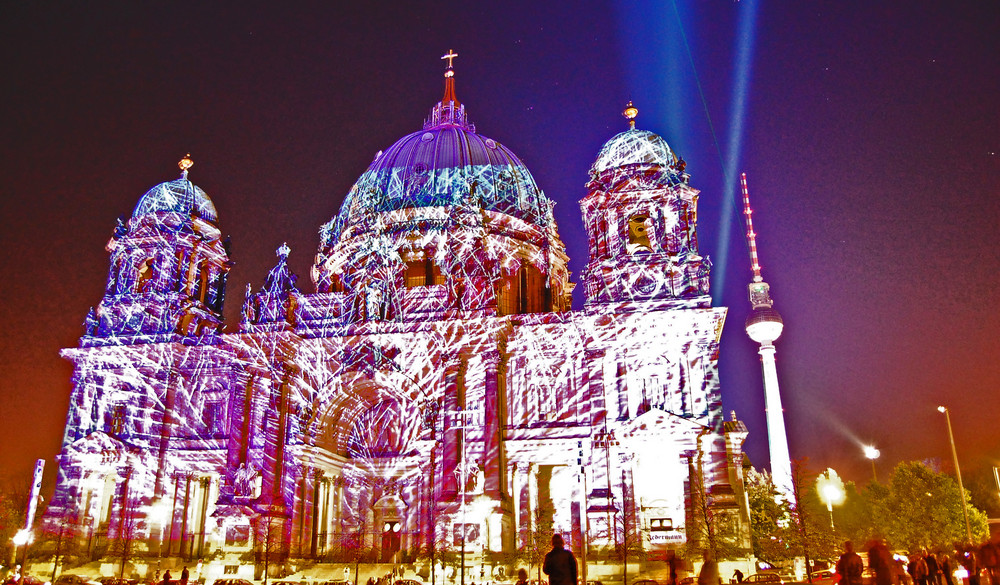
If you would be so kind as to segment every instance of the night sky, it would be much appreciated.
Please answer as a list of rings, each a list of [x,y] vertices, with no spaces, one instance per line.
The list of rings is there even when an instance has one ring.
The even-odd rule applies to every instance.
[[[196,163],[189,177],[210,195],[233,245],[226,317],[233,332],[247,281],[259,289],[282,241],[292,248],[290,263],[306,293],[320,225],[335,215],[344,196],[378,151],[416,130],[442,93],[443,53],[456,50],[457,93],[479,131],[517,152],[556,207],[556,217],[576,283],[588,255],[578,206],[590,166],[604,142],[628,127],[620,112],[630,98],[640,110],[637,127],[660,133],[687,162],[692,185],[701,190],[698,236],[702,252],[713,258],[713,304],[730,307],[720,358],[723,401],[751,430],[746,448],[753,463],[768,467],[759,357],[743,330],[750,270],[736,178],[747,172],[763,272],[786,326],[776,352],[791,455],[863,483],[872,475],[859,444],[871,441],[881,449],[880,479],[900,460],[937,459],[951,469],[946,425],[936,406],[949,405],[963,471],[1000,460],[1000,199],[1000,4],[994,1],[765,2],[759,1],[401,3],[363,2],[56,3],[15,0],[0,5],[2,130],[0,134],[0,268],[0,477],[27,478],[35,458],[47,458],[50,482],[67,412],[71,367],[57,352],[76,345],[89,307],[100,302],[109,269],[105,245],[116,223],[152,185],[178,177],[177,161],[188,151]]]

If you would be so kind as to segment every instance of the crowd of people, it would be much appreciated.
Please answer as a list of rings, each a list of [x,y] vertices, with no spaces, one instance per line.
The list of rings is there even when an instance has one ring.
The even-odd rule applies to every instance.
[[[956,583],[956,574],[959,568],[964,569],[964,579],[970,585],[1000,585],[1000,536],[976,546],[956,544],[952,551],[938,550],[927,550],[911,551],[907,556],[891,554],[886,544],[879,540],[869,541],[866,546],[869,568],[872,573],[871,585],[964,585],[961,581]],[[864,562],[855,551],[852,542],[846,542],[836,567],[840,585],[864,585]]]

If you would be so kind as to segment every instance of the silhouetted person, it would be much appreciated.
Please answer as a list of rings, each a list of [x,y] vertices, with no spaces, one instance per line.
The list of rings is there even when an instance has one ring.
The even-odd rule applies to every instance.
[[[553,549],[545,555],[543,567],[543,572],[549,576],[549,585],[577,585],[577,565],[574,555],[569,551],[564,548],[564,542],[561,534],[554,534],[552,538]]]
[[[166,570],[163,576],[162,585],[170,585],[171,577],[169,570]]]
[[[670,585],[677,585],[678,577],[677,569],[678,561],[675,550],[671,549],[667,551],[667,561],[669,568],[669,581]]]
[[[718,565],[711,553],[707,551],[703,553],[703,563],[697,577],[697,585],[721,585],[722,581]]]
[[[862,585],[864,566],[862,559],[854,550],[853,543],[847,540],[844,544],[844,552],[840,557],[836,565],[836,571],[840,578],[839,584],[843,585]]]
[[[180,584],[183,585],[187,585],[189,578],[189,574],[188,567],[184,566],[181,573],[180,580]]]
[[[877,540],[871,540],[869,544],[868,552],[869,566],[875,573],[874,585],[892,585],[893,581],[892,576],[892,561],[888,549],[884,544]]]

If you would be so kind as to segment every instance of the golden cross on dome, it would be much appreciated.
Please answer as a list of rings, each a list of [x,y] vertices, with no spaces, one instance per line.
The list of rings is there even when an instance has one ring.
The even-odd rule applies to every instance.
[[[448,54],[442,56],[441,58],[442,60],[447,59],[448,61],[448,67],[449,69],[453,68],[453,59],[459,55],[450,48]]]

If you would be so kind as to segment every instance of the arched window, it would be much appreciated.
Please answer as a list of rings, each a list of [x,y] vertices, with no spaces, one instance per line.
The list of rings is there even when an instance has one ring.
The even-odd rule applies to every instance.
[[[513,274],[502,274],[497,286],[497,311],[500,316],[515,314],[519,313],[520,273]]]
[[[414,260],[406,263],[405,275],[404,279],[406,288],[411,288],[444,283],[444,278],[438,266],[434,263],[432,258],[428,257],[422,260]]]
[[[497,299],[497,308],[500,315],[533,313],[551,311],[551,293],[546,287],[545,275],[536,267],[525,261],[516,273],[502,276],[498,286]]]
[[[138,269],[137,275],[136,292],[141,293],[150,291],[152,288],[154,274],[153,263],[153,259],[149,258],[141,263]]]
[[[638,214],[629,218],[628,223],[628,244],[627,251],[631,254],[651,251],[651,246],[647,231],[646,222],[648,218],[645,214]]]
[[[195,286],[196,286],[193,296],[203,303],[205,302],[208,287],[209,267],[207,260],[203,260],[198,264],[197,273],[195,276],[196,280]]]

